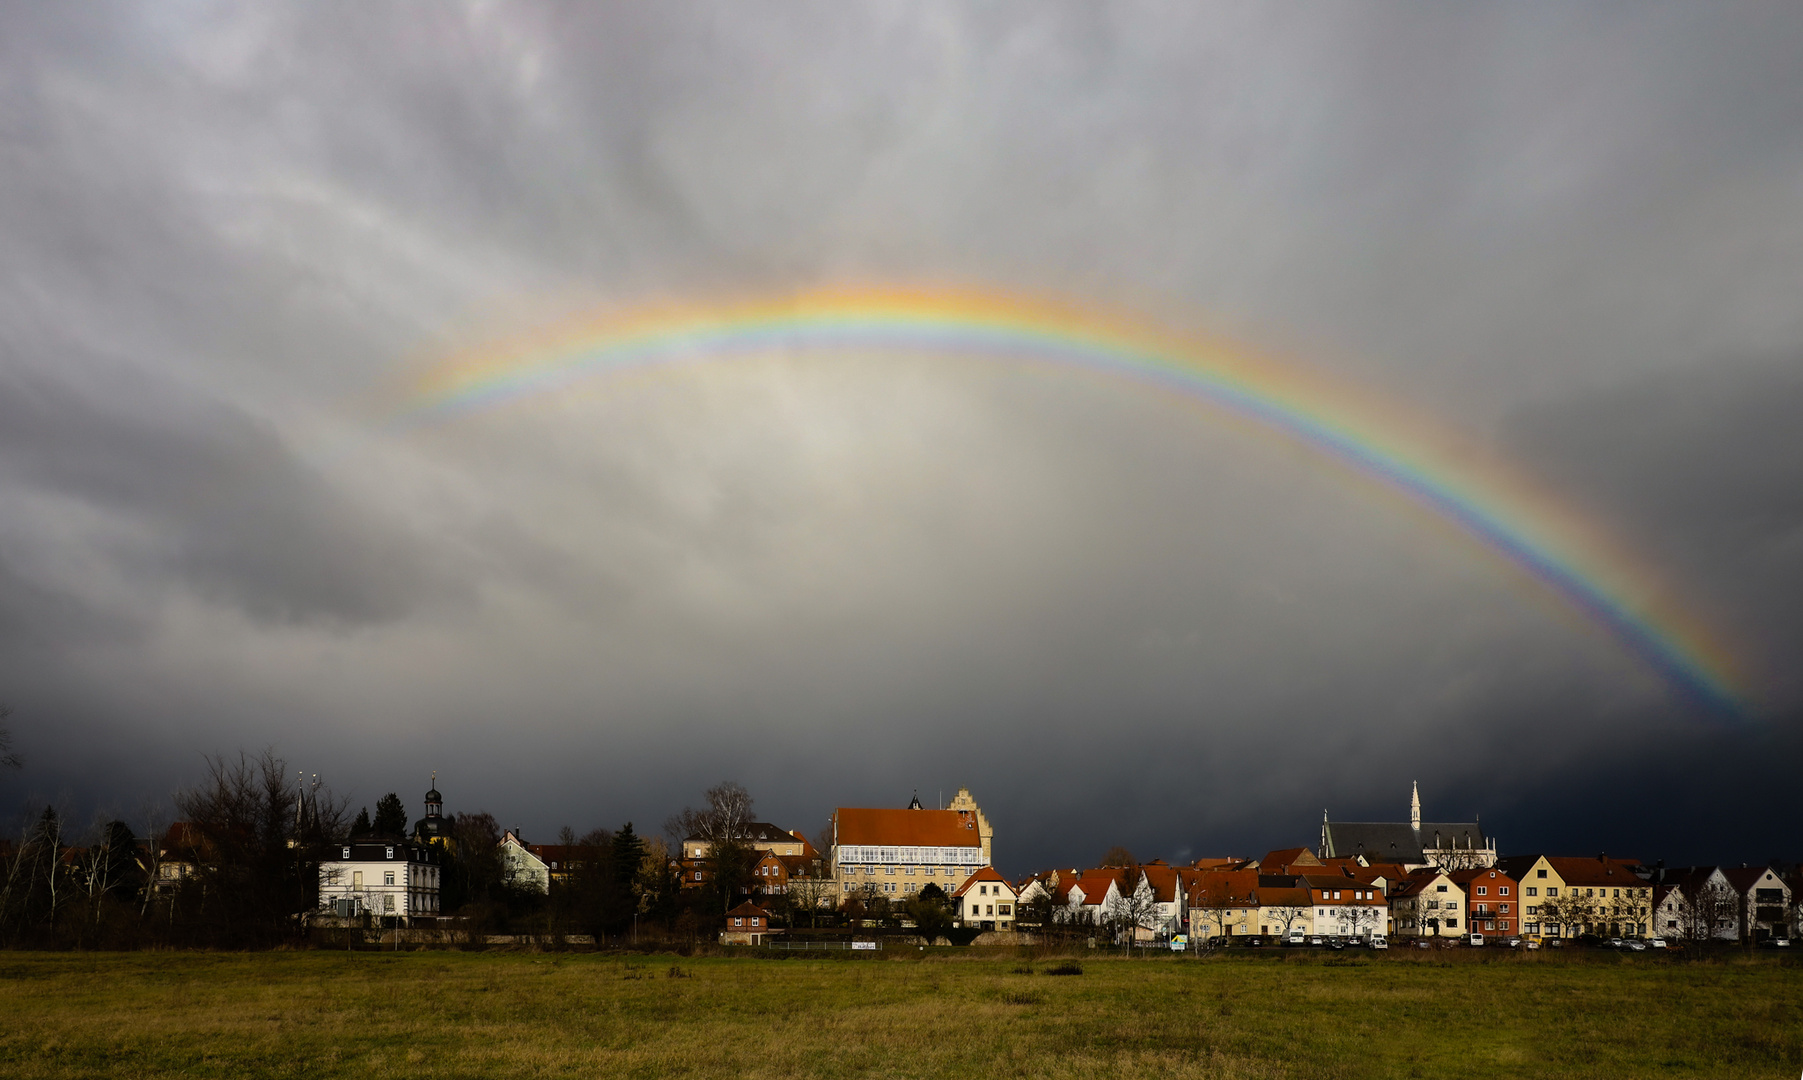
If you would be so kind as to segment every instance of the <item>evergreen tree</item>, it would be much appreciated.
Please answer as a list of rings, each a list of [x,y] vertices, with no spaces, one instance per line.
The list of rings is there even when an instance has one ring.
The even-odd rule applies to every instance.
[[[367,807],[361,809],[351,827],[350,833],[351,837],[360,837],[369,835],[373,830],[373,828]]]
[[[378,801],[373,822],[375,834],[386,836],[400,836],[405,834],[407,826],[407,810],[396,793],[390,792]]]
[[[629,820],[612,838],[612,862],[615,879],[622,889],[630,893],[632,884],[646,851],[644,842],[635,834],[633,826]]]

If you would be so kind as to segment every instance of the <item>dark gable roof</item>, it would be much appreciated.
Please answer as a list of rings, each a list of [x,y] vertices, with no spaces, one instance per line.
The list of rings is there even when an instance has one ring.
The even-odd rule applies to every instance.
[[[1422,823],[1419,838],[1410,824],[1399,822],[1328,822],[1325,827],[1328,849],[1324,857],[1345,857],[1363,854],[1368,860],[1401,863],[1420,863],[1426,861],[1424,850],[1481,849],[1488,847],[1488,841],[1480,823]]]
[[[1463,849],[1481,849],[1488,846],[1487,838],[1480,824],[1475,822],[1465,823],[1429,823],[1423,822],[1420,834],[1423,848],[1427,850]]]
[[[1363,854],[1369,859],[1401,863],[1419,863],[1425,861],[1420,843],[1408,823],[1338,822],[1328,821],[1325,827],[1327,846],[1326,857],[1336,857]]]

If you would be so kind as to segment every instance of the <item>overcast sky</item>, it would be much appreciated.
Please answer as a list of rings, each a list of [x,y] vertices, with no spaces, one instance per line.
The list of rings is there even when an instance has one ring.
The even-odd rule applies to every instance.
[[[1803,736],[1803,17],[1797,4],[1279,6],[1082,4],[6,5],[0,73],[0,689],[28,768],[0,778],[0,802],[135,814],[198,776],[201,753],[271,745],[363,806],[394,789],[415,809],[434,769],[451,811],[486,809],[535,838],[633,819],[644,833],[723,777],[747,784],[763,818],[814,833],[835,806],[930,802],[967,784],[994,822],[1003,870],[1092,861],[1116,842],[1146,858],[1241,853],[1316,841],[1320,814],[1396,820],[1418,778],[1430,820],[1481,816],[1507,851],[1598,851],[1680,861],[1803,858],[1793,795]],[[415,430],[384,425],[370,402],[454,352],[595,307],[881,282],[962,284],[1063,296],[1274,350],[1419,412],[1516,465],[1638,554],[1738,655],[1751,705],[1739,723],[1701,717],[1639,661],[1486,551],[1302,451],[1144,389],[933,356],[783,355],[593,385]]]

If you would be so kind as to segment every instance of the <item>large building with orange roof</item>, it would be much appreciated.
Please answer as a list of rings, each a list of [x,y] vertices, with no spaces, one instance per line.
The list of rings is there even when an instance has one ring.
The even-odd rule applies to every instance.
[[[946,809],[926,810],[916,797],[908,808],[838,808],[833,817],[833,869],[841,902],[855,893],[867,893],[901,900],[933,883],[950,895],[979,869],[991,865],[993,829],[966,789],[961,789]]]

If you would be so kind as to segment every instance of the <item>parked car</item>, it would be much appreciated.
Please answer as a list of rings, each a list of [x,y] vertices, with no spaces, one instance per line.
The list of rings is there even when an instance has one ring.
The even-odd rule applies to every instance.
[[[1773,948],[1790,948],[1790,940],[1785,937],[1770,937],[1763,944],[1764,947]]]
[[[1558,948],[1565,948],[1565,943],[1563,938],[1553,937],[1544,942],[1551,947]]]
[[[1524,940],[1525,949],[1533,950],[1537,950],[1541,948],[1542,944],[1540,939],[1531,937]]]
[[[1345,940],[1338,938],[1330,938],[1328,941],[1328,948],[1335,950],[1344,950],[1346,946]]]
[[[1668,947],[1666,940],[1660,937],[1656,937],[1648,939],[1647,943],[1651,948],[1658,949],[1664,949]]]
[[[1425,939],[1419,939],[1414,942],[1414,946],[1419,949],[1428,949],[1432,948],[1431,943]]]
[[[1285,944],[1291,946],[1301,946],[1306,944],[1306,937],[1303,931],[1299,930],[1291,930],[1288,935]]]
[[[1252,948],[1259,948],[1265,945],[1264,939],[1260,936],[1253,936],[1246,939],[1243,943],[1243,947]]]
[[[1644,942],[1637,940],[1627,940],[1622,947],[1630,951],[1641,952],[1647,951],[1648,947]]]
[[[1523,938],[1512,936],[1505,939],[1503,943],[1506,947],[1513,948],[1519,948],[1523,943]]]
[[[1607,938],[1606,947],[1619,949],[1624,946],[1624,939],[1617,937]]]
[[[1310,947],[1320,947],[1325,945],[1325,940],[1320,936],[1311,936],[1307,942]]]
[[[1485,942],[1484,936],[1480,933],[1473,933],[1466,936],[1466,944],[1473,946],[1483,946]]]
[[[1376,937],[1369,941],[1369,948],[1376,950],[1388,950],[1389,946],[1386,938]]]

